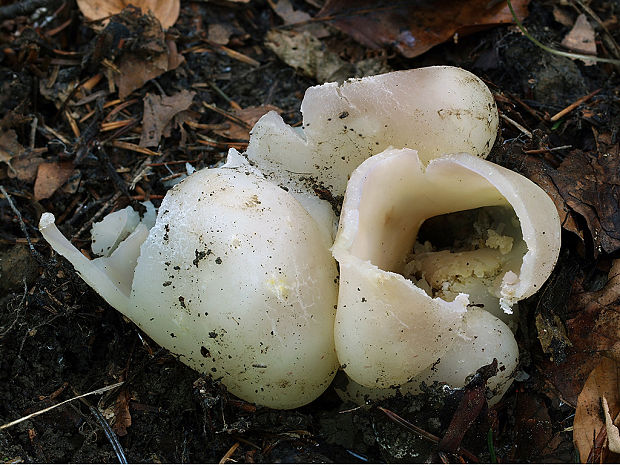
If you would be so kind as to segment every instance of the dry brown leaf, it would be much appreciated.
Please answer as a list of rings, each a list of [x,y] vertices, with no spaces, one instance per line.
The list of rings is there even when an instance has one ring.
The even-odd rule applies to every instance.
[[[605,417],[605,425],[607,434],[608,442],[608,446],[610,451],[617,454],[620,453],[620,432],[618,428],[614,423],[614,420],[611,418],[610,409],[607,399],[603,396],[602,399],[602,405]],[[616,421],[617,423],[618,416],[616,416]]]
[[[595,31],[584,14],[580,14],[575,22],[572,29],[564,38],[561,43],[561,45],[572,51],[588,55],[596,55]],[[583,60],[585,65],[592,65],[597,62],[593,60]]]
[[[119,97],[123,99],[135,90],[141,88],[146,82],[159,76],[168,71],[175,69],[184,62],[183,56],[178,53],[175,42],[171,40],[166,40],[165,35],[158,22],[150,15],[141,17],[148,22],[143,31],[140,39],[134,45],[130,51],[125,51],[120,58],[118,66],[121,72],[115,74],[115,82],[118,87]],[[126,10],[130,15],[134,12]],[[126,18],[119,18],[122,22]]]
[[[159,96],[147,93],[144,99],[144,110],[142,124],[142,133],[140,143],[140,147],[157,147],[162,136],[170,136],[171,122],[176,115],[181,112],[188,109],[191,105],[195,92],[184,90],[172,96]]]
[[[584,233],[579,226],[581,218],[585,219],[594,247],[593,253],[596,258],[603,252],[611,254],[620,250],[620,205],[617,200],[620,196],[620,186],[617,181],[620,170],[620,143],[611,144],[611,137],[605,133],[597,136],[597,151],[585,152],[577,149],[570,152],[562,161],[559,167],[555,169],[547,165],[537,156],[524,155],[519,164],[519,170],[544,189],[554,202],[559,213],[563,228],[576,233],[583,241]]]
[[[230,121],[222,125],[218,128],[214,129],[214,133],[231,140],[249,141],[249,131],[260,118],[269,111],[283,112],[280,108],[272,105],[262,105],[260,106],[254,106],[239,110],[234,110],[234,115],[247,124],[243,125]]]
[[[608,358],[603,358],[599,364],[592,372],[588,378],[578,398],[577,408],[575,414],[573,434],[573,440],[579,452],[581,462],[586,464],[598,436],[605,427],[605,416],[602,409],[602,398],[606,399],[608,406],[607,414],[614,418],[620,413],[619,368],[617,362]],[[600,462],[607,463],[617,462],[619,456],[614,454],[606,446],[600,451],[593,451],[601,454]]]
[[[223,45],[227,45],[231,36],[235,31],[234,27],[230,24],[226,23],[214,23],[208,25],[208,40],[217,44]]]
[[[541,457],[544,453],[543,451],[548,447],[553,436],[553,423],[550,417],[547,406],[541,396],[527,390],[524,392],[518,392],[516,398],[516,403],[514,411],[515,422],[514,433],[514,449],[515,456],[513,460],[522,463],[526,463],[537,462],[536,457]]]
[[[122,99],[126,98],[132,92],[140,88],[147,82],[170,70],[175,69],[178,65],[184,61],[183,57],[176,52],[176,45],[174,50],[170,49],[156,55],[150,60],[136,54],[125,54],[121,59],[119,67],[121,72],[116,75],[116,83],[119,89],[119,97]]]
[[[406,0],[402,2],[366,0],[328,0],[318,14],[316,19],[324,19],[364,45],[373,48],[392,46],[404,56],[410,58],[420,55],[434,46],[451,39],[457,34],[464,35],[494,25],[505,23],[510,23],[514,20],[505,1],[489,2],[489,0]],[[530,0],[513,0],[512,4],[518,17],[522,20],[527,16],[527,5]]]
[[[38,201],[52,196],[56,190],[62,186],[70,177],[74,169],[71,162],[50,162],[48,163],[43,163],[38,166],[37,176],[34,187],[34,198]]]
[[[551,176],[567,207],[571,210],[585,218],[594,244],[594,253],[596,257],[600,252],[613,253],[620,250],[620,206],[618,202],[620,191],[617,178],[620,167],[620,152],[617,143],[614,147],[610,147],[608,153],[593,153],[574,150],[565,158],[556,172],[552,172]]]
[[[11,160],[19,156],[24,152],[24,147],[17,141],[17,135],[14,130],[11,129],[0,133],[0,162],[3,162],[7,164],[9,168],[9,174],[17,174],[11,163]]]
[[[574,21],[573,21],[572,17],[568,11],[557,5],[553,5],[553,16],[556,21],[561,24],[567,27],[571,27]]]
[[[565,360],[561,363],[549,362],[543,363],[543,370],[548,378],[560,393],[563,400],[573,405],[577,405],[578,398],[594,368],[603,360],[604,356],[620,360],[620,260],[616,260],[611,267],[607,284],[600,291],[592,292],[585,292],[572,296],[568,313],[577,315],[566,322],[568,337],[572,345]]]
[[[43,158],[26,153],[12,160],[12,165],[13,171],[9,171],[8,175],[12,178],[16,178],[22,181],[29,183],[33,182],[36,178],[39,165],[44,162]]]
[[[114,421],[111,427],[118,436],[125,436],[127,433],[127,428],[131,426],[132,420],[129,408],[129,403],[131,396],[126,388],[122,388],[119,392],[113,407]]]
[[[77,3],[82,13],[88,21],[92,21],[101,19],[118,14],[125,8],[130,5],[140,8],[145,14],[150,10],[159,21],[164,29],[167,29],[175,24],[178,18],[180,10],[180,0],[77,0]]]
[[[308,22],[312,18],[309,14],[301,10],[294,9],[290,1],[291,0],[278,0],[275,3],[270,1],[270,4],[277,15],[284,20],[284,24],[289,25],[291,24]],[[326,27],[319,23],[311,23],[309,24],[305,24],[296,28],[299,30],[304,30],[309,32],[314,36],[318,38],[323,38],[329,36],[329,32]]]
[[[391,71],[388,65],[381,58],[371,58],[358,61],[354,64],[341,59],[338,54],[326,48],[323,43],[306,30],[302,32],[272,29],[267,33],[265,45],[276,54],[279,58],[290,66],[315,79],[319,82],[341,82],[349,78],[380,74]]]

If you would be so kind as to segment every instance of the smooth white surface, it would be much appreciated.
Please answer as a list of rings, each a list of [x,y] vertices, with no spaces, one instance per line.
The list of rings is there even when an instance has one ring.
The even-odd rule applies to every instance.
[[[487,206],[511,205],[518,217],[527,251],[519,268],[501,270],[501,302],[507,307],[537,291],[550,274],[559,254],[560,240],[560,224],[555,206],[545,192],[526,178],[499,166],[468,154],[449,155],[432,160],[425,169],[415,150],[396,150],[390,149],[367,160],[356,169],[348,184],[333,252],[340,265],[340,291],[335,329],[336,350],[343,368],[352,379],[363,386],[379,388],[401,385],[418,376],[440,358],[438,369],[445,374],[454,371],[448,355],[451,350],[462,354],[467,345],[462,345],[463,338],[479,337],[498,350],[497,359],[516,360],[519,352],[506,354],[501,350],[516,350],[513,334],[507,329],[498,332],[495,325],[479,325],[480,334],[466,336],[470,330],[462,318],[470,313],[467,294],[462,292],[451,302],[429,297],[425,291],[401,275],[422,223],[429,217]],[[480,354],[473,344],[465,357],[477,368],[488,363],[488,353]],[[465,379],[459,370],[451,379]],[[504,370],[498,377],[511,375],[511,370]]]

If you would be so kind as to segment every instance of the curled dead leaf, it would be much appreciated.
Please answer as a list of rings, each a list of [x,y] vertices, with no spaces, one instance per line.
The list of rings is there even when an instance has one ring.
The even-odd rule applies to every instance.
[[[617,174],[620,167],[620,144],[607,134],[597,134],[597,151],[570,150],[557,168],[553,168],[536,156],[526,155],[519,160],[518,170],[544,189],[554,202],[559,212],[563,228],[576,234],[584,241],[584,233],[592,238],[594,258],[603,253],[611,254],[620,251],[620,208],[618,203],[619,187],[617,181]],[[581,227],[583,220],[588,228],[585,232]]]
[[[0,162],[6,163],[10,169],[10,173],[15,174],[15,170],[11,163],[12,159],[20,156],[25,151],[17,139],[17,135],[14,130],[9,130],[4,132],[0,133]]]
[[[146,82],[178,67],[184,62],[184,57],[178,52],[175,41],[167,38],[158,21],[151,15],[142,15],[139,9],[125,9],[124,13],[115,17],[114,21],[124,26],[130,26],[132,22],[139,21],[141,25],[141,34],[134,39],[131,49],[124,50],[117,62],[118,70],[114,75],[114,81],[118,88],[119,96],[122,100],[135,90],[141,88]]]
[[[580,14],[571,30],[564,38],[561,43],[563,46],[572,51],[588,55],[596,55],[595,31],[584,14]],[[597,62],[594,60],[588,60],[584,59],[585,66],[593,65]]]
[[[566,330],[571,346],[566,348],[566,357],[562,362],[554,361],[547,361],[543,363],[542,369],[549,380],[560,393],[563,400],[574,406],[578,405],[578,397],[583,390],[593,371],[605,357],[620,360],[620,260],[615,260],[608,274],[608,281],[600,291],[574,293],[570,298],[566,314],[576,316],[566,321]]]
[[[140,142],[140,147],[157,147],[162,136],[169,136],[173,118],[179,113],[188,109],[191,105],[195,92],[191,92],[187,90],[184,90],[172,96],[159,96],[147,93],[144,99],[144,111],[142,125],[142,134]]]
[[[82,13],[88,21],[92,21],[106,18],[119,13],[130,4],[139,8],[145,13],[150,10],[159,21],[164,29],[166,29],[174,25],[178,18],[180,10],[180,0],[77,0],[77,3]]]
[[[129,408],[129,403],[131,396],[127,388],[122,388],[119,392],[113,408],[114,416],[114,421],[112,425],[112,428],[117,435],[124,436],[127,434],[127,428],[131,426],[132,422],[132,419]]]
[[[620,411],[620,392],[618,363],[614,360],[604,357],[599,364],[592,372],[586,382],[582,391],[579,395],[574,421],[573,440],[579,452],[581,463],[613,463],[618,461],[619,456],[615,454],[613,450],[620,441],[618,437],[618,429],[613,425],[612,418],[616,418]]]
[[[392,46],[405,57],[410,58],[420,55],[436,45],[456,37],[481,30],[486,27],[503,23],[510,23],[514,20],[505,1],[491,2],[487,0],[439,0],[431,1],[407,0],[399,2],[368,0],[327,0],[316,19],[325,20],[364,45],[373,48],[381,48],[385,46]],[[527,16],[527,5],[530,0],[511,0],[518,17],[522,20]]]
[[[56,190],[62,186],[72,175],[74,168],[72,162],[51,162],[49,163],[41,163],[38,167],[37,176],[34,187],[34,198],[38,201],[52,196]]]
[[[610,451],[616,453],[620,453],[620,432],[618,428],[614,423],[617,422],[618,416],[616,416],[616,421],[612,420],[609,405],[607,400],[603,395],[602,399],[603,409],[605,416],[605,423],[608,441],[608,446]]]

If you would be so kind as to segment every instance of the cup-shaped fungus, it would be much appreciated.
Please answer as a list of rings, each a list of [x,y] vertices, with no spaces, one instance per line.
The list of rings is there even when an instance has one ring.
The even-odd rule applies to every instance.
[[[143,328],[157,342],[177,354],[183,362],[222,381],[230,391],[244,399],[274,408],[292,408],[312,401],[328,386],[337,368],[333,332],[337,292],[335,263],[329,253],[335,229],[335,216],[330,204],[315,194],[317,185],[329,189],[334,197],[343,194],[350,175],[363,160],[391,146],[416,148],[425,163],[443,153],[464,152],[486,157],[497,135],[498,117],[493,97],[481,80],[465,70],[451,67],[430,67],[353,80],[341,85],[330,83],[308,89],[301,106],[305,121],[300,129],[290,127],[273,111],[261,118],[252,131],[247,157],[261,172],[252,167],[233,149],[224,168],[204,170],[191,176],[166,194],[153,228],[126,209],[94,227],[94,251],[105,255],[90,262],[58,232],[49,213],[41,218],[40,229],[46,239],[60,253],[69,259],[84,279],[112,305]],[[442,317],[447,327],[459,328],[460,317]],[[448,305],[458,314],[461,297]]]
[[[311,402],[327,388],[338,367],[333,340],[333,327],[337,295],[335,263],[329,252],[329,244],[310,215],[292,196],[237,159],[241,166],[202,170],[192,175],[169,191],[160,206],[156,222],[150,231],[141,224],[109,256],[89,261],[55,228],[53,215],[44,214],[39,228],[48,242],[71,262],[84,279],[112,305],[132,320],[159,344],[179,356],[184,363],[221,381],[230,392],[246,400],[275,408],[293,408]]]
[[[357,383],[370,388],[388,388],[414,381],[441,381],[461,388],[468,376],[497,357],[500,371],[492,382],[497,391],[505,390],[518,361],[518,350],[511,329],[494,315],[536,292],[548,277],[557,259],[560,243],[560,223],[554,204],[544,191],[521,175],[469,154],[446,155],[432,160],[425,168],[414,149],[390,149],[368,159],[357,168],[348,184],[333,253],[340,265],[340,287],[335,329],[337,355],[347,375]],[[472,225],[473,237],[458,240],[444,250],[436,250],[431,242],[415,243],[421,228],[427,218],[475,209],[479,224]]]
[[[342,84],[329,83],[309,88],[306,92],[301,107],[303,122],[301,129],[288,126],[276,112],[265,114],[254,127],[247,154],[250,161],[256,162],[264,173],[286,184],[298,178],[310,178],[313,183],[319,182],[335,196],[343,194],[349,177],[355,168],[367,158],[390,147],[416,149],[424,163],[445,153],[465,152],[484,157],[488,154],[495,140],[498,127],[498,115],[492,94],[483,82],[473,74],[460,68],[445,66],[433,66],[350,80]]]

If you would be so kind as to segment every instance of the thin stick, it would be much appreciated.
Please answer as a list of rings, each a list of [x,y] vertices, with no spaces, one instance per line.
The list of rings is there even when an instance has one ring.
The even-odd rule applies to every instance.
[[[31,125],[30,137],[29,142],[29,146],[30,150],[33,150],[35,145],[36,132],[38,123],[38,118],[34,115]]]
[[[550,122],[555,122],[564,116],[569,113],[580,105],[588,100],[598,93],[603,89],[600,88],[587,95],[580,98],[556,114],[550,118]]]
[[[47,412],[52,410],[65,404],[73,401],[90,395],[101,394],[121,386],[125,382],[120,382],[115,384],[111,385],[86,393],[61,402],[59,403],[39,411],[33,413],[19,419],[0,426],[0,430],[2,430],[20,423],[29,419]]]
[[[205,102],[202,102],[204,107],[217,113],[221,115],[235,123],[247,129],[251,129],[250,125],[238,117],[225,110],[221,109],[214,105],[209,104]]]
[[[77,233],[73,235],[71,239],[72,241],[80,237],[86,230],[90,228],[93,223],[98,220],[112,204],[118,200],[122,194],[121,192],[116,192],[109,200],[105,202],[103,206],[83,225]]]
[[[23,233],[24,234],[31,252],[31,253],[39,263],[43,264],[45,261],[34,247],[27,230],[21,214],[14,204],[11,197],[2,185],[0,185],[0,191],[7,200],[11,209],[17,217],[21,228]]]
[[[501,118],[503,119],[514,126],[518,129],[529,138],[533,138],[533,136],[531,132],[523,126],[510,118],[503,114],[500,114]]]
[[[517,26],[528,39],[546,52],[574,59],[589,60],[606,63],[611,63],[615,65],[620,65],[620,60],[608,58],[601,58],[594,55],[588,55],[566,52],[554,49],[545,45],[529,34],[529,33],[518,18],[514,10],[510,0],[506,0],[514,20]]]
[[[219,464],[223,464],[227,463],[230,458],[236,450],[240,445],[240,442],[237,442],[230,447],[230,448],[225,454],[219,462]]]
[[[438,445],[440,438],[420,428],[406,420],[390,410],[382,407],[377,408],[384,413],[389,418],[401,426],[410,431],[415,433],[421,437],[430,441]],[[478,463],[479,461],[477,457],[472,453],[468,450],[463,448],[459,448],[459,452],[461,453],[474,462]]]
[[[572,145],[565,145],[556,147],[548,148],[544,148],[528,150],[525,150],[524,153],[531,154],[538,154],[542,153],[551,152],[568,149],[572,148]]]
[[[141,147],[135,144],[117,140],[112,141],[108,144],[114,147],[120,148],[143,154],[150,156],[157,156],[161,154],[145,147]]]
[[[121,445],[117,436],[99,410],[95,408],[85,399],[80,398],[84,396],[79,396],[80,402],[87,406],[102,428],[112,447],[118,459],[120,464],[126,464],[128,463]],[[78,395],[78,392],[72,387],[74,394]],[[123,382],[117,383],[122,384]]]
[[[382,407],[377,408],[384,413],[389,418],[406,429],[415,433],[421,437],[430,441],[434,443],[439,444],[440,438],[420,428],[406,420],[401,417],[392,411]]]

